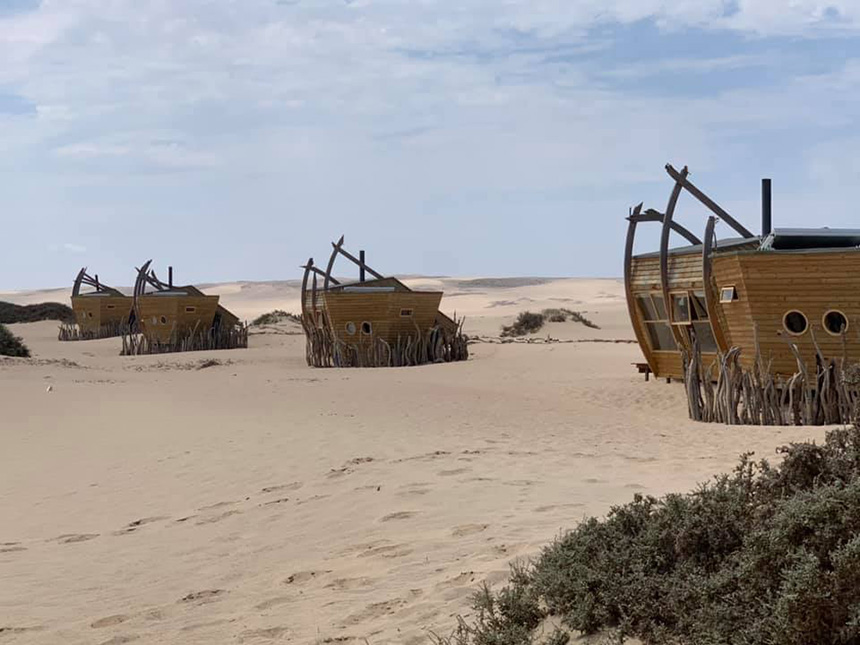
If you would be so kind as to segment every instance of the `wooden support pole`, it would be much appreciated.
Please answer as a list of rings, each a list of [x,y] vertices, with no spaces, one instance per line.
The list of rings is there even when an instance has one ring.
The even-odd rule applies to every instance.
[[[679,173],[671,164],[666,164],[666,172],[676,181],[676,184],[681,186],[730,226],[744,238],[751,238],[755,237],[749,230],[744,227],[687,179],[688,171],[686,167]]]
[[[360,282],[365,282],[366,274],[365,276],[366,271],[365,266],[365,250],[360,250],[359,252],[360,270],[359,268],[360,274]]]

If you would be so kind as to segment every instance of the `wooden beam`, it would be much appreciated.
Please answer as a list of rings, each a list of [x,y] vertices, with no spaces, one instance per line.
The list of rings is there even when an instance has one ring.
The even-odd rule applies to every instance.
[[[309,271],[321,277],[325,277],[326,273],[317,267],[312,265],[310,266],[305,265],[300,267]],[[335,285],[339,285],[341,283],[333,277],[330,277],[330,282]]]
[[[674,323],[674,315],[670,294],[668,268],[668,244],[672,219],[688,170],[685,165],[678,178],[669,199],[663,221],[660,244],[660,268],[661,288],[670,328],[679,350],[689,347],[689,338],[685,338],[683,332]]]
[[[702,267],[703,286],[708,314],[708,318],[718,349],[723,354],[727,353],[729,349],[724,330],[721,323],[717,291],[713,283],[712,268],[712,254],[716,220],[716,216],[709,216],[705,232],[705,240],[703,246]]]
[[[749,230],[744,227],[723,209],[706,195],[687,179],[688,172],[686,168],[680,173],[669,164],[666,164],[666,172],[676,181],[676,184],[681,186],[730,226],[744,238],[751,238],[755,237]]]
[[[689,242],[694,245],[702,244],[701,240],[695,236],[692,232],[673,220],[669,223],[673,231],[679,234]],[[636,215],[631,215],[628,219],[635,217],[637,222],[663,222],[665,216],[658,211],[649,208],[646,212]]]
[[[358,266],[359,268],[364,270],[380,280],[385,277],[373,269],[351,254],[340,246],[335,246],[335,250]]]
[[[302,281],[301,292],[301,307],[303,322],[305,325],[307,321],[307,312],[306,295],[309,275],[313,268],[313,258],[311,257],[303,268],[305,269]]]
[[[344,236],[342,235],[337,243],[333,243],[333,250],[326,269],[323,289],[328,290],[334,263],[337,257],[340,248],[344,242]]]
[[[624,263],[624,283],[629,315],[634,331],[642,352],[647,362],[649,370],[655,372],[656,363],[640,317],[636,308],[635,297],[632,285],[632,266],[635,234],[642,205],[641,202],[632,212],[628,219],[628,228],[625,248]]]

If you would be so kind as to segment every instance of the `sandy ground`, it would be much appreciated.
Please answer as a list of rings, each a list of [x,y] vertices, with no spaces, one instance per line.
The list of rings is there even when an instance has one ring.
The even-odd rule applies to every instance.
[[[476,344],[467,363],[387,370],[313,370],[303,363],[303,337],[288,327],[252,336],[249,350],[120,358],[118,339],[59,344],[54,322],[11,326],[34,349],[34,360],[0,359],[0,643],[90,644],[151,643],[428,643],[429,630],[447,634],[459,613],[468,613],[468,596],[484,581],[500,585],[512,560],[529,556],[586,515],[601,515],[636,494],[681,491],[731,466],[743,450],[769,457],[779,443],[823,436],[823,429],[704,426],[688,422],[680,385],[645,381],[630,365],[641,358],[637,346],[629,343]],[[618,280],[491,280],[415,279],[413,285],[445,289],[444,310],[467,316],[467,332],[491,336],[523,309],[561,306],[583,311],[602,328],[594,331],[576,323],[553,323],[538,335],[569,339],[632,339]],[[208,288],[246,319],[273,308],[298,310],[297,283],[239,283]],[[0,295],[16,302],[67,301],[68,290]],[[197,369],[209,357],[222,364]]]

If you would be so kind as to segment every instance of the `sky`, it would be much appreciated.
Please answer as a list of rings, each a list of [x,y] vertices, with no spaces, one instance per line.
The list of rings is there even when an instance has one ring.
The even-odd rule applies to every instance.
[[[348,250],[366,249],[368,262],[382,273],[471,276],[620,276],[628,209],[638,203],[663,211],[673,184],[663,166],[690,167],[690,179],[751,230],[759,230],[761,177],[773,178],[775,226],[860,226],[853,209],[860,198],[860,0],[8,0],[0,0],[0,290],[69,286],[82,265],[111,285],[132,285],[135,267],[151,258],[160,275],[170,263],[179,282],[297,279],[308,256],[325,265],[333,241],[344,233]],[[687,194],[678,202],[677,219],[696,233],[704,231],[706,210]],[[654,250],[658,227],[652,224],[639,241],[639,250]]]

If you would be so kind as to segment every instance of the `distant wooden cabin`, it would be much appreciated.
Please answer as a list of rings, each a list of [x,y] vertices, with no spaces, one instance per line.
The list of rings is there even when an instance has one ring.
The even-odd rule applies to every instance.
[[[133,299],[114,288],[103,284],[98,277],[89,275],[85,266],[79,271],[73,284],[71,300],[77,327],[63,326],[60,333],[60,340],[77,340],[102,338],[119,335],[134,323]],[[85,291],[83,287],[92,287]]]
[[[147,345],[154,347],[153,352],[168,351],[185,351],[199,349],[222,349],[247,345],[247,333],[237,316],[222,306],[217,295],[207,295],[193,285],[174,286],[172,266],[168,270],[168,282],[161,281],[150,267],[151,259],[139,269],[134,291],[134,310],[140,333]],[[147,351],[124,351],[124,353],[151,353]],[[245,341],[235,341],[234,336]]]
[[[316,268],[311,257],[306,265],[302,286],[302,318],[308,341],[308,364],[315,366],[392,366],[464,360],[468,354],[460,323],[438,310],[444,292],[412,290],[397,278],[383,276],[365,263],[363,250],[357,258],[344,249],[342,237],[334,246],[326,271]],[[337,256],[342,256],[359,266],[359,278],[357,282],[342,283],[331,274]]]
[[[817,344],[822,356],[860,361],[860,237],[860,230],[830,229],[772,229],[770,179],[762,182],[762,235],[754,235],[688,180],[687,167],[679,172],[669,165],[665,168],[675,182],[665,213],[636,206],[629,217],[624,269],[627,300],[631,322],[649,369],[660,378],[684,378],[683,353],[689,356],[697,342],[706,366],[733,347],[741,349],[741,366],[751,370],[758,352],[773,375],[790,376],[799,370],[792,344],[806,364],[815,366]],[[701,239],[674,220],[675,208],[682,189],[687,191],[714,213],[707,222]],[[632,252],[638,225],[649,221],[661,226],[659,250],[637,255]],[[717,240],[715,229],[718,219],[733,229],[736,236]],[[670,249],[669,242],[672,233],[682,236],[688,244]]]

